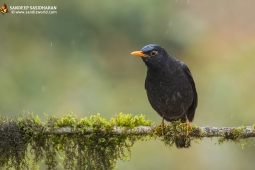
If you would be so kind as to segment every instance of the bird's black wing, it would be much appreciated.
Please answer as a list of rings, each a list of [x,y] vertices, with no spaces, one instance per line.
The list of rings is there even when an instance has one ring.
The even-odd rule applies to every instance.
[[[189,107],[187,116],[189,121],[192,121],[194,117],[195,111],[197,107],[198,102],[198,98],[195,85],[192,75],[187,65],[184,63],[180,61],[180,64],[191,85],[193,90],[193,101],[191,106]]]

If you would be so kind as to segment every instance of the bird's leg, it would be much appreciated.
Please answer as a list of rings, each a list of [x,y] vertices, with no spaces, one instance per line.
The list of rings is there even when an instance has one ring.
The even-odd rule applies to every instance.
[[[165,127],[164,123],[164,119],[163,117],[161,125],[162,133],[163,138],[164,136],[164,125]]]
[[[185,115],[186,119],[185,123],[181,123],[181,125],[184,124],[186,124],[186,137],[187,137],[189,133],[188,129],[191,128],[192,130],[192,126],[191,126],[186,114]]]
[[[161,124],[158,126],[156,126],[156,130],[161,127],[162,136],[164,137],[164,126],[165,126],[164,122],[164,118],[163,117]]]
[[[189,128],[192,129],[192,127],[189,122],[189,119],[188,119],[186,114],[185,113],[186,119],[186,123],[185,121],[186,127],[186,138],[189,134]]]
[[[191,127],[191,126],[187,117],[186,115],[186,123],[185,121],[186,125],[186,138],[188,136],[189,132],[188,133],[188,128]]]

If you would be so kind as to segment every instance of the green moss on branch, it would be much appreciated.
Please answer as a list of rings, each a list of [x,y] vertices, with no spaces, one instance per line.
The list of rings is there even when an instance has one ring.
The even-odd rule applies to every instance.
[[[19,118],[11,119],[0,117],[0,168],[31,169],[36,169],[38,164],[43,160],[49,169],[59,169],[60,161],[62,167],[67,170],[78,169],[113,169],[116,165],[117,159],[124,160],[130,159],[131,149],[134,143],[139,140],[147,140],[153,138],[160,138],[168,147],[179,146],[182,141],[185,141],[185,145],[189,145],[193,141],[200,141],[204,137],[219,137],[220,144],[226,141],[231,141],[239,144],[244,147],[240,140],[255,136],[254,126],[228,127],[198,127],[194,125],[186,130],[186,126],[179,121],[173,122],[164,127],[164,137],[162,137],[162,131],[161,126],[152,126],[152,122],[141,115],[132,116],[131,114],[126,114],[120,113],[108,121],[98,114],[83,118],[78,118],[74,113],[70,113],[61,118],[53,116],[46,116],[47,121],[41,122],[38,116],[33,117],[33,114],[22,114]],[[188,130],[188,136],[185,135]]]
[[[80,119],[76,117],[73,113],[69,113],[62,118],[51,117],[47,116],[47,121],[42,123],[36,115],[35,119],[32,114],[24,115],[16,119],[0,118],[0,127],[1,129],[0,134],[1,138],[0,145],[0,166],[5,168],[12,167],[16,169],[30,169],[31,165],[35,165],[44,160],[49,169],[58,169],[58,155],[62,156],[62,165],[64,169],[112,169],[115,167],[117,159],[125,160],[130,158],[131,147],[137,140],[146,139],[147,135],[139,135],[133,136],[127,133],[126,134],[118,135],[111,133],[116,126],[121,127],[126,130],[139,126],[149,126],[153,123],[149,120],[146,120],[143,115],[132,116],[131,114],[119,114],[108,122],[98,114]],[[67,128],[68,130],[63,132],[55,133],[58,128]],[[29,159],[28,153],[32,153],[31,154]],[[29,160],[33,160],[29,164]]]

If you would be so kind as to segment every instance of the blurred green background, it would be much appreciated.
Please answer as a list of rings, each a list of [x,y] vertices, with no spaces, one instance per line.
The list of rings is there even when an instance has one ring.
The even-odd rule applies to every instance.
[[[236,0],[227,1],[169,0],[156,1],[142,0],[138,1],[130,0],[115,1],[111,0],[99,1],[50,1],[36,2],[31,0],[17,1],[8,0],[7,6],[26,5],[57,5],[57,14],[51,15],[14,15],[10,13],[0,17],[1,24],[0,31],[1,40],[0,45],[0,114],[5,117],[16,117],[24,110],[38,114],[43,120],[44,114],[61,116],[71,110],[80,117],[84,117],[99,113],[108,119],[120,112],[136,114],[144,114],[156,124],[160,123],[161,119],[149,105],[144,87],[146,68],[141,59],[129,55],[132,51],[139,50],[145,45],[152,43],[161,45],[173,56],[185,62],[189,67],[195,80],[199,98],[199,102],[194,122],[199,126],[228,126],[251,125],[255,123],[254,117],[255,111],[255,78],[254,74],[255,58],[255,1],[249,0],[240,1]],[[226,143],[221,146],[215,145],[217,139],[205,139],[198,144],[193,143],[190,149],[167,149],[162,142],[154,140],[139,142],[133,147],[131,160],[124,162],[118,161],[118,169],[187,169],[191,170],[204,169],[212,170],[217,169],[255,169],[255,148],[253,143],[243,149],[236,144]]]

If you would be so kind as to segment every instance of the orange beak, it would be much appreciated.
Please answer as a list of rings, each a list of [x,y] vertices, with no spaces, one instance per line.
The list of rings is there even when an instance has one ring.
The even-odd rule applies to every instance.
[[[143,51],[135,51],[131,53],[131,55],[139,57],[146,57],[147,55],[143,53],[141,52]]]

